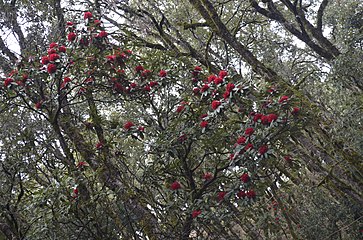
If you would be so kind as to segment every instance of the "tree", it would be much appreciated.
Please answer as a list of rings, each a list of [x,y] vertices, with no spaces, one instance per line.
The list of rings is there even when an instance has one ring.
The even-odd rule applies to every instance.
[[[288,238],[327,238],[335,236],[345,239],[358,238],[362,198],[360,186],[362,175],[361,154],[358,140],[349,140],[349,136],[362,124],[358,118],[350,121],[346,138],[337,127],[347,115],[331,116],[334,111],[347,109],[361,94],[359,70],[347,74],[340,67],[353,49],[357,49],[357,36],[338,46],[322,34],[328,1],[322,1],[316,13],[316,27],[311,23],[314,13],[312,7],[288,1],[259,3],[253,0],[248,3],[196,1],[160,4],[156,1],[121,3],[110,6],[101,1],[89,2],[94,11],[73,15],[74,6],[67,6],[64,17],[60,1],[55,1],[53,15],[57,17],[55,37],[48,49],[38,42],[41,55],[26,46],[20,48],[24,57],[4,79],[1,91],[4,129],[10,129],[1,134],[3,203],[0,224],[2,233],[8,238],[29,238],[60,237],[79,238],[172,239],[205,238],[210,239],[271,238],[284,236]],[[353,93],[357,96],[345,101],[331,101],[337,83],[347,93]],[[13,15],[29,6],[14,1],[3,5],[12,7]],[[290,42],[293,36],[305,42],[309,48],[301,48]],[[286,34],[279,35],[271,21],[275,21],[287,30]],[[9,62],[15,59],[4,43],[2,49]],[[324,93],[320,96],[307,93],[319,85]],[[319,211],[316,206],[334,202],[339,211],[329,206]],[[106,11],[123,17],[125,21],[116,21]],[[325,226],[326,231],[313,230],[314,225]],[[332,71],[328,74],[322,74],[327,63]],[[75,18],[65,24],[69,12]],[[114,25],[118,30],[107,29],[108,24]],[[348,8],[360,5],[352,1]],[[186,16],[190,17],[190,23],[184,22]],[[336,29],[341,24],[331,23]],[[19,35],[13,23],[11,28]],[[344,232],[347,225],[352,231]],[[327,129],[332,122],[332,130]],[[358,34],[353,27],[354,36]],[[351,51],[342,51],[346,47]]]

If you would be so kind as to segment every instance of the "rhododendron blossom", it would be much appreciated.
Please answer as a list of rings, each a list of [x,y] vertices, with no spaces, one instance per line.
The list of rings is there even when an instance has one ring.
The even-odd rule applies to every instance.
[[[207,172],[203,174],[202,178],[207,181],[211,181],[209,180],[213,179],[213,174],[209,172]]]
[[[281,96],[280,100],[279,98],[279,103],[287,102],[289,98],[289,97],[284,95],[285,96]]]
[[[245,135],[247,136],[251,136],[254,132],[254,128],[250,128],[252,127],[248,128],[245,130]]]
[[[218,197],[217,197],[219,202],[224,200],[225,197],[227,193],[224,191],[218,193]]]
[[[173,190],[177,190],[181,188],[181,184],[177,181],[175,181],[170,185],[170,189]]]
[[[250,181],[250,177],[249,177],[248,173],[243,173],[245,174],[242,174],[240,178],[243,183],[246,183]]]
[[[208,126],[208,122],[206,121],[202,121],[200,124],[200,125],[202,128],[206,128]]]
[[[261,155],[265,154],[268,150],[268,146],[266,145],[262,145],[258,150],[259,154]]]
[[[84,15],[84,19],[89,19],[93,17],[93,14],[90,12],[85,12]]]
[[[51,74],[55,73],[57,70],[57,66],[54,64],[50,63],[49,65],[48,63],[47,70],[49,74]]]
[[[215,110],[221,105],[221,102],[217,100],[212,101],[212,102],[211,106],[212,104],[212,109]]]
[[[74,32],[70,32],[67,37],[68,41],[74,41],[75,40],[77,36]]]
[[[129,130],[134,126],[135,126],[133,122],[129,121],[125,123],[123,127],[125,130]]]
[[[159,75],[159,76],[163,78],[167,76],[167,72],[164,70],[160,70]]]
[[[199,216],[202,212],[201,210],[193,210],[192,214],[192,218],[195,218]]]

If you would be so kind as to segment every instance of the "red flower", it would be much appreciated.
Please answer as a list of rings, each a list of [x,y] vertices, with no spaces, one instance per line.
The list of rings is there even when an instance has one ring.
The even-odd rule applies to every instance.
[[[66,51],[66,47],[65,46],[61,46],[58,48],[59,52],[61,52],[65,53]]]
[[[98,36],[102,38],[103,38],[107,37],[108,33],[105,31],[101,31]]]
[[[143,89],[148,92],[152,91],[151,90],[151,89],[150,85],[145,85]]]
[[[200,124],[200,125],[202,128],[206,128],[208,126],[208,122],[206,121],[202,121]]]
[[[253,149],[253,144],[252,143],[248,143],[244,148],[245,151],[247,151],[251,149]]]
[[[201,210],[193,210],[192,214],[192,218],[195,218],[199,216],[202,212]]]
[[[110,55],[106,56],[106,58],[107,60],[112,62],[116,60],[117,56],[115,55]]]
[[[131,83],[130,84],[131,89],[132,88],[136,88],[137,86],[137,84],[133,82]]]
[[[134,125],[134,123],[130,121],[129,121],[125,123],[123,127],[125,130],[130,130]]]
[[[282,96],[281,97],[278,102],[280,103],[287,102],[289,98],[288,96],[284,95]]]
[[[225,197],[227,193],[224,191],[220,192],[218,194],[218,200],[219,202],[224,200]]]
[[[242,136],[237,139],[237,144],[241,145],[246,143],[246,138]]]
[[[259,154],[261,155],[265,154],[268,150],[268,146],[266,145],[262,145],[258,150]]]
[[[176,112],[179,113],[183,111],[185,107],[184,105],[181,105],[177,107]]]
[[[235,87],[236,86],[232,83],[228,83],[226,87],[226,91],[227,91],[231,92]]]
[[[214,75],[210,75],[207,80],[209,84],[210,83],[212,82],[218,77]]]
[[[291,163],[292,161],[292,159],[290,155],[286,155],[285,157],[284,155],[284,159],[287,163]]]
[[[80,168],[88,166],[88,163],[83,161],[82,161],[77,164],[77,168]]]
[[[99,150],[103,148],[103,146],[104,146],[102,142],[98,142],[96,145],[96,149]]]
[[[48,64],[47,69],[48,73],[51,74],[55,73],[57,69],[56,65],[54,64],[50,64],[52,63]]]
[[[202,71],[202,68],[200,66],[196,66],[194,69],[194,71],[200,71],[198,72]]]
[[[269,122],[269,118],[267,117],[269,116],[263,115],[261,117],[261,122],[263,125],[267,125]]]
[[[13,80],[12,78],[6,78],[4,81],[4,87],[8,87]]]
[[[149,82],[150,87],[153,87],[158,85],[158,82],[154,81],[150,81],[152,82]]]
[[[241,175],[240,178],[243,183],[246,183],[250,181],[250,177],[249,177],[248,173],[245,173]]]
[[[230,160],[233,160],[235,155],[236,154],[231,153],[230,156]]]
[[[68,26],[73,26],[73,22],[70,22],[70,21],[65,24]]]
[[[219,77],[223,79],[225,77],[228,75],[227,71],[223,70],[222,69],[219,73]]]
[[[41,100],[35,104],[35,109],[40,109],[42,107],[43,101],[44,100]]]
[[[194,87],[193,90],[193,92],[195,95],[199,93],[200,91],[201,90],[197,87]]]
[[[209,181],[212,179],[213,179],[213,174],[209,172],[208,172],[204,173],[204,175],[202,177],[204,180]]]
[[[170,189],[173,190],[177,190],[181,188],[181,184],[177,181],[173,182],[170,186]]]
[[[296,115],[300,112],[300,108],[296,107],[294,107],[291,113],[294,115]]]
[[[85,12],[84,15],[84,19],[88,19],[93,17],[92,13],[90,12]]]
[[[209,89],[209,85],[207,84],[203,85],[203,86],[200,91],[201,92],[203,93],[204,92],[208,90]]]
[[[144,70],[143,66],[140,65],[135,67],[135,71],[139,73],[140,72],[144,71]]]
[[[58,52],[53,48],[51,48],[47,50],[48,54],[48,55],[53,54]]]
[[[214,83],[217,85],[223,83],[223,79],[219,77],[217,77],[214,79]]]
[[[254,190],[249,190],[249,192],[248,190],[246,194],[247,196],[247,197],[251,199],[251,198],[255,198],[256,196],[256,194]]]
[[[159,75],[161,77],[166,77],[167,76],[167,72],[164,70],[160,70]]]
[[[251,136],[254,132],[254,128],[250,128],[252,127],[248,128],[245,130],[245,135],[247,136]]]
[[[237,197],[242,198],[246,197],[247,195],[245,191],[244,190],[240,190],[237,194]]]
[[[217,100],[213,100],[215,101],[212,101],[212,109],[215,110],[221,105],[221,102]]]
[[[203,119],[207,117],[209,115],[207,114],[202,114],[200,117],[200,119]]]
[[[51,44],[50,42],[49,48],[53,48],[58,46],[58,44],[54,42],[52,42]]]
[[[95,22],[94,23],[96,26],[100,26],[101,25],[101,21],[97,19],[93,21]]]
[[[253,121],[256,122],[261,119],[264,115],[260,113],[256,113],[253,118]]]
[[[229,91],[225,91],[223,95],[223,98],[226,99],[230,96],[230,92]]]
[[[49,60],[51,61],[55,61],[55,60],[59,59],[59,55],[55,53],[49,55]]]
[[[79,188],[74,188],[73,190],[73,194],[77,196],[79,192],[78,189]]]
[[[49,63],[49,59],[48,56],[43,56],[41,59],[41,63],[44,65],[48,64]]]
[[[77,36],[74,32],[70,32],[67,37],[68,41],[74,41],[75,40]]]
[[[267,119],[268,123],[272,123],[270,122],[275,121],[278,119],[278,116],[275,114],[271,113],[272,114],[267,115]]]

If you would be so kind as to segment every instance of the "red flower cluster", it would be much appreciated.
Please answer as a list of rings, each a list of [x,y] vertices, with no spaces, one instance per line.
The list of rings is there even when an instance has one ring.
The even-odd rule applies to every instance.
[[[254,132],[254,128],[250,128],[252,127],[248,128],[245,130],[245,135],[247,136],[251,136]]]
[[[227,193],[224,191],[220,192],[218,194],[218,200],[219,202],[223,201]]]
[[[242,136],[237,139],[237,144],[240,145],[247,143],[246,142],[246,138]]]
[[[221,105],[221,102],[217,100],[212,101],[212,102],[211,106],[212,104],[212,109],[215,110]]]
[[[177,190],[181,188],[181,184],[177,181],[175,181],[170,185],[170,189],[173,190]]]
[[[12,78],[6,78],[4,81],[4,87],[8,87],[11,83],[13,80]]]
[[[84,19],[89,19],[93,17],[93,14],[90,12],[85,12],[84,15]]]
[[[57,70],[57,68],[55,64],[50,63],[49,65],[48,63],[47,70],[49,74],[51,74],[55,73]]]
[[[202,121],[200,124],[200,125],[202,128],[206,128],[208,126],[208,122],[206,121]]]
[[[129,121],[125,123],[123,127],[124,129],[128,131],[129,130],[134,126],[134,123],[130,121]]]
[[[199,216],[202,212],[201,210],[193,210],[192,214],[192,218],[195,218]]]
[[[266,145],[262,145],[258,150],[259,154],[261,155],[265,154],[268,150],[268,146]]]
[[[75,40],[77,36],[74,32],[70,32],[67,37],[68,41],[72,41],[71,42]]]
[[[98,35],[99,37],[104,38],[108,36],[108,33],[105,31],[101,31]]]
[[[246,183],[250,181],[250,177],[249,177],[248,173],[245,173],[241,175],[240,178],[243,183]]]
[[[204,173],[204,175],[202,176],[202,180],[203,179],[207,181],[211,181],[209,180],[213,179],[213,174],[209,172],[208,172]]]
[[[159,74],[160,75],[158,76],[163,78],[167,76],[167,72],[164,70],[160,70]]]
[[[283,103],[288,101],[289,97],[285,95],[281,96],[281,98],[279,99],[279,103]]]

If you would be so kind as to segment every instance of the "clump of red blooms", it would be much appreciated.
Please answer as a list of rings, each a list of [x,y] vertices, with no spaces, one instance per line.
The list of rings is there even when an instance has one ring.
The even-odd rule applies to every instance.
[[[200,124],[201,129],[202,128],[206,128],[208,126],[208,122],[206,121],[202,121]]]
[[[76,166],[78,167],[76,168],[80,168],[80,169],[88,166],[88,163],[84,161],[79,162]]]
[[[195,218],[199,216],[202,212],[201,210],[193,210],[192,213],[192,218]]]
[[[163,78],[167,76],[167,72],[164,70],[160,70],[159,75],[159,76]]]
[[[96,145],[96,149],[99,150],[103,148],[104,146],[105,145],[101,142],[98,142]]]
[[[175,181],[170,185],[170,189],[173,190],[177,190],[181,188],[181,184],[177,181]]]
[[[135,126],[133,122],[129,121],[124,124],[123,128],[128,131],[129,130],[134,126]]]
[[[212,104],[211,105],[213,110],[216,110],[221,104],[221,102],[217,100],[212,101]]]
[[[223,201],[227,193],[228,192],[222,191],[220,192],[219,192],[217,197],[219,202]]]
[[[207,172],[203,174],[202,179],[206,180],[207,181],[211,181],[209,180],[213,179],[213,174],[209,172]]]
[[[88,11],[84,13],[84,19],[89,19],[93,17],[93,14],[90,12]]]
[[[240,180],[244,183],[246,183],[250,181],[250,177],[249,177],[248,173],[245,173],[240,176]]]

